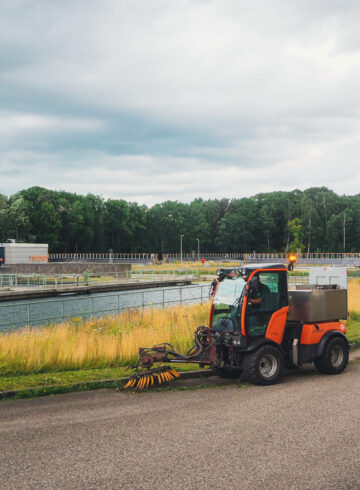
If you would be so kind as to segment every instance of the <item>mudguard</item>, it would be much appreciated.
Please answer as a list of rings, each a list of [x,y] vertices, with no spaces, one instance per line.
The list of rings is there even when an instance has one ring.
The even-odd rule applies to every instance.
[[[348,340],[344,334],[340,332],[335,330],[331,330],[331,331],[326,332],[319,343],[316,353],[316,357],[320,357],[323,353],[326,345],[330,338],[332,338],[336,336],[344,339],[346,342],[349,349],[349,344]]]
[[[246,352],[252,352],[256,350],[261,346],[266,345],[271,345],[276,347],[284,354],[285,354],[284,350],[282,346],[271,340],[266,338],[260,338],[251,342],[246,350]]]

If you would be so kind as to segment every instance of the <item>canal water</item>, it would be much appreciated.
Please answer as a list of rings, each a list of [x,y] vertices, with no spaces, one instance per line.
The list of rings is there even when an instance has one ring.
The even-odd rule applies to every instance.
[[[203,283],[195,285],[146,289],[142,290],[101,293],[95,293],[87,295],[63,295],[59,297],[32,300],[10,301],[0,302],[0,332],[8,332],[27,325],[32,326],[40,326],[52,323],[57,323],[71,319],[76,321],[86,320],[93,316],[100,317],[108,314],[113,315],[129,309],[152,307],[164,307],[168,305],[197,303],[209,301],[209,283]]]

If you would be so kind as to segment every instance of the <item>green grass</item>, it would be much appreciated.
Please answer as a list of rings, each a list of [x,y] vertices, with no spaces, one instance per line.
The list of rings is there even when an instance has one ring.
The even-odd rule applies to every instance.
[[[114,368],[103,368],[85,369],[61,371],[23,374],[0,376],[0,391],[20,390],[37,387],[62,386],[67,386],[78,383],[87,383],[104,380],[115,379],[119,380],[134,373],[134,370],[123,367],[116,367]],[[180,366],[173,366],[180,372],[195,370],[200,370],[198,364],[183,364]]]
[[[349,320],[346,322],[347,328],[347,333],[346,335],[350,343],[356,342],[356,343],[360,344],[360,312],[352,312],[351,311]]]

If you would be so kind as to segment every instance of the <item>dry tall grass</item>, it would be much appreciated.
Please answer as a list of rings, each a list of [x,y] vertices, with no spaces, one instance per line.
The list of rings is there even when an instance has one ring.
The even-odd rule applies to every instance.
[[[193,340],[193,333],[197,326],[207,324],[209,307],[208,303],[199,305],[175,306],[163,310],[159,309],[134,310],[128,311],[114,317],[95,318],[85,323],[80,320],[54,326],[33,329],[25,328],[12,333],[0,335],[0,373],[24,373],[75,369],[91,367],[102,367],[127,365],[137,360],[139,346],[151,346],[158,343],[167,342],[173,344],[176,350],[184,352],[191,347]]]
[[[348,305],[349,311],[356,311],[360,312],[360,280],[358,279],[350,279],[348,285]]]

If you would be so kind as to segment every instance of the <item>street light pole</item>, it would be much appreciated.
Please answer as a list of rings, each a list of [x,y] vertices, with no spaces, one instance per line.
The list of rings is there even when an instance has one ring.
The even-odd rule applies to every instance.
[[[198,238],[196,239],[198,243],[198,261],[200,261],[200,241]]]
[[[185,235],[181,235],[180,242],[180,260],[182,263],[182,240],[184,236]]]

